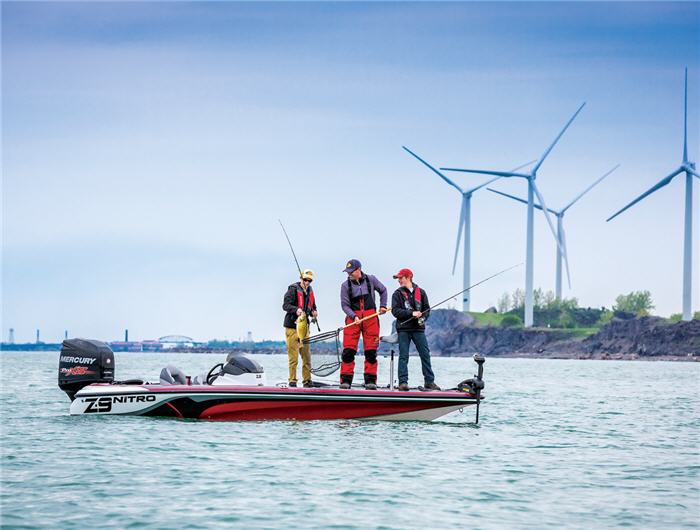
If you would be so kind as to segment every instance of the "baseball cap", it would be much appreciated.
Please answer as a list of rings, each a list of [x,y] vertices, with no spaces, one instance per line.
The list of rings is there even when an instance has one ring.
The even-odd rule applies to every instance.
[[[345,268],[343,272],[347,273],[351,273],[356,270],[360,268],[362,266],[360,261],[356,259],[350,259],[346,264]]]
[[[397,279],[401,277],[406,277],[411,278],[413,277],[413,273],[410,269],[406,268],[403,268],[397,272],[392,278]]]

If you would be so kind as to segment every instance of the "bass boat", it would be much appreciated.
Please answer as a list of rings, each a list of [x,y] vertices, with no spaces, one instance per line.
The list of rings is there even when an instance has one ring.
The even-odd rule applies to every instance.
[[[338,385],[315,382],[311,388],[289,387],[287,382],[269,386],[262,366],[254,360],[239,354],[229,354],[225,363],[216,364],[206,375],[190,377],[174,366],[168,365],[161,371],[159,383],[150,383],[140,380],[118,381],[114,379],[115,366],[113,353],[107,344],[96,340],[70,339],[64,341],[60,352],[58,379],[59,387],[71,398],[70,415],[87,414],[132,415],[227,421],[248,420],[328,420],[351,419],[388,420],[433,420],[467,406],[476,405],[478,423],[478,407],[482,399],[484,358],[478,355],[473,356],[479,370],[477,375],[460,383],[456,388],[439,391],[424,391],[421,387],[404,392],[394,389],[392,372],[392,384],[376,391],[354,386],[350,389],[340,389]]]

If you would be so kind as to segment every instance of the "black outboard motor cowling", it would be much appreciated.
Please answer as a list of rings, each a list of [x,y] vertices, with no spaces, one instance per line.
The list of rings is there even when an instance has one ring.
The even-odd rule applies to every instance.
[[[264,373],[263,367],[256,361],[245,356],[244,355],[232,352],[228,354],[226,363],[223,368],[223,373],[227,373],[233,375],[240,375],[244,373]]]
[[[111,383],[114,379],[114,355],[110,347],[101,341],[77,338],[64,340],[60,352],[58,376],[58,385],[73,401],[75,395],[80,389],[93,383]]]

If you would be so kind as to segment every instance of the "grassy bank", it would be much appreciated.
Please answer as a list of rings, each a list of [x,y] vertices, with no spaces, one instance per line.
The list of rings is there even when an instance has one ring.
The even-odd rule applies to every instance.
[[[482,327],[492,326],[495,327],[505,327],[503,320],[513,316],[506,313],[494,313],[476,312],[473,311],[465,313],[474,318],[476,325]],[[569,327],[565,328],[557,327],[543,327],[541,326],[533,329],[564,331],[574,337],[579,337],[584,338],[594,334],[599,331],[600,326],[580,327]],[[511,325],[507,327],[522,327],[522,325]]]

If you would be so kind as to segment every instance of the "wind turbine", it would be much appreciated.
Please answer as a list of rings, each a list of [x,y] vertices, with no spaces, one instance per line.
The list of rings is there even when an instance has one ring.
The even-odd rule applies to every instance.
[[[682,319],[689,322],[692,318],[692,300],[691,296],[692,288],[692,217],[693,195],[693,184],[692,177],[700,178],[696,170],[695,163],[688,160],[687,149],[687,69],[686,66],[685,74],[684,117],[684,134],[683,157],[681,165],[671,173],[645,192],[607,219],[609,221],[656,191],[667,185],[679,174],[685,172],[685,208],[684,231],[683,278],[683,306]]]
[[[463,284],[465,289],[471,285],[470,276],[470,250],[471,228],[471,199],[474,192],[502,177],[497,176],[477,186],[467,190],[463,189],[437,169],[406,147],[402,146],[404,150],[414,157],[445,181],[449,185],[458,190],[462,196],[461,210],[455,252],[454,256],[452,274],[454,275],[462,232],[464,230]],[[470,311],[470,301],[468,293],[466,291],[463,295],[463,311]],[[534,160],[513,169],[512,171],[516,171],[534,162]]]
[[[559,248],[561,245],[559,241],[543,197],[535,183],[537,172],[544,161],[564,133],[585,105],[585,101],[573,115],[558,135],[535,164],[529,173],[520,173],[513,171],[499,171],[472,169],[448,168],[439,168],[445,171],[455,171],[491,175],[502,177],[513,177],[526,179],[528,183],[528,199],[526,239],[527,237],[526,258],[525,312],[525,327],[532,327],[534,314],[533,301],[534,259],[534,196],[537,195],[539,203],[543,208],[543,212]],[[562,249],[565,259],[567,259],[566,252]]]
[[[547,210],[557,218],[557,239],[560,243],[557,247],[556,262],[556,272],[555,295],[557,300],[561,300],[562,296],[562,263],[564,254],[568,254],[565,232],[563,222],[564,216],[568,209],[570,208],[588,192],[618,168],[618,164],[599,178],[578,195],[559,211],[549,208]],[[486,188],[490,191],[517,201],[527,205],[527,200],[490,188]],[[567,283],[571,289],[571,280],[568,259],[566,262]],[[542,206],[538,204],[534,204],[535,208],[542,210]]]

